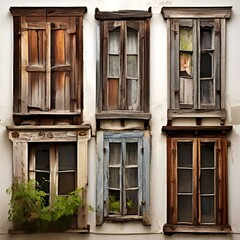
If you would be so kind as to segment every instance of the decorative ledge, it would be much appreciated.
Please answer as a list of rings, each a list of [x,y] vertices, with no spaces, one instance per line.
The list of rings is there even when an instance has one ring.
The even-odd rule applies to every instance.
[[[207,135],[205,136],[214,135],[225,135],[230,131],[232,130],[232,126],[168,126],[168,125],[162,127],[162,131],[166,133],[167,135],[172,136],[170,135],[177,136],[187,136],[191,135],[196,136],[200,135],[202,136]]]
[[[231,14],[231,11],[232,7],[230,6],[222,7],[163,7],[161,11],[161,13],[164,19],[173,18],[226,18],[224,19],[230,18]]]
[[[231,228],[229,225],[201,225],[197,226],[187,225],[175,225],[165,224],[163,228],[163,230],[165,234],[184,233],[194,233],[198,234],[200,233],[207,234],[205,233],[214,234],[227,234],[232,233]]]
[[[151,114],[149,113],[138,112],[120,111],[106,111],[108,112],[104,112],[96,113],[96,119],[99,120],[119,119],[128,119],[145,120],[150,120],[151,116]]]

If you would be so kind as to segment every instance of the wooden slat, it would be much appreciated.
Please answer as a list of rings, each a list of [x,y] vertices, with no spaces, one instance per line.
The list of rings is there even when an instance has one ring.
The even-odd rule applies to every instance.
[[[171,18],[218,18],[230,18],[231,14],[231,8],[233,7],[227,7],[229,6],[225,7],[164,7],[161,9],[161,13],[164,19]]]
[[[151,9],[150,7],[148,11],[133,10],[129,10],[113,11],[108,12],[104,11],[99,11],[99,10],[97,7],[95,10],[95,18],[98,20],[127,20],[144,19],[151,18],[152,16]]]
[[[28,40],[28,31],[22,31],[21,46],[21,88],[21,95],[20,99],[21,103],[21,112],[26,113],[28,110],[28,83],[29,85],[28,78],[28,72],[25,70],[29,63],[28,60],[28,45],[29,47]],[[22,18],[21,27],[22,28],[27,27],[27,25],[26,18]]]
[[[18,181],[27,181],[28,179],[28,145],[26,141],[24,142],[13,142],[13,177]]]
[[[97,133],[97,173],[96,192],[96,197],[97,195],[96,204],[96,225],[102,225],[103,221],[103,209],[104,205],[103,198],[103,178],[104,180],[103,171],[104,173],[103,164],[103,132],[99,131]]]
[[[14,17],[19,16],[31,16],[35,17],[40,16],[52,16],[56,17],[65,16],[83,16],[85,12],[86,14],[87,8],[85,7],[11,7],[10,10],[12,14]]]
[[[51,23],[47,23],[46,30],[46,52],[45,50],[46,57],[46,80],[45,104],[45,110],[50,110],[51,108]]]

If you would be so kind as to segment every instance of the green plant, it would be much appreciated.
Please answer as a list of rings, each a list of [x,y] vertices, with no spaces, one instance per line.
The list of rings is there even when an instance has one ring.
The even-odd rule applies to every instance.
[[[120,212],[120,200],[116,200],[116,196],[112,195],[109,195],[109,211]]]
[[[41,190],[41,186],[39,186],[39,183],[33,180],[30,180],[26,182],[17,182],[7,189],[7,194],[11,195],[9,214],[8,219],[13,222],[15,229],[23,229],[30,225],[35,228],[39,228],[43,225],[47,225],[46,223],[56,222],[64,217],[72,216],[76,213],[78,208],[84,206],[88,207],[88,210],[92,210],[92,206],[87,206],[83,199],[81,198],[80,193],[80,188],[72,192],[67,196],[56,196],[52,204],[46,206],[45,198],[47,194]]]

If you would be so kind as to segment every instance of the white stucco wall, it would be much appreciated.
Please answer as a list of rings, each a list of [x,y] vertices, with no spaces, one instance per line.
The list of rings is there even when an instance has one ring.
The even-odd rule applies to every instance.
[[[210,235],[214,239],[240,239],[240,192],[239,188],[240,176],[240,78],[240,62],[238,58],[240,54],[240,0],[114,0],[38,0],[0,0],[0,67],[1,71],[0,84],[0,162],[1,169],[0,180],[0,239],[25,239],[42,239],[46,238],[46,234],[34,235],[11,235],[7,234],[9,225],[7,221],[7,215],[9,198],[4,191],[11,185],[12,175],[12,144],[8,139],[6,127],[12,124],[12,98],[13,76],[12,71],[13,63],[12,59],[13,49],[12,17],[9,11],[10,6],[86,6],[88,10],[84,17],[84,108],[84,121],[91,124],[93,136],[89,145],[89,173],[88,200],[91,205],[95,207],[96,191],[96,159],[95,128],[96,76],[96,40],[97,22],[94,17],[95,7],[103,11],[123,10],[127,9],[146,10],[151,6],[153,15],[150,24],[150,105],[152,116],[150,123],[152,136],[151,181],[151,189],[152,227],[145,227],[138,223],[105,224],[101,227],[95,227],[95,213],[90,213],[88,221],[91,227],[91,233],[86,235],[72,234],[58,234],[56,238],[55,234],[48,234],[47,239],[67,239],[71,240],[79,238],[83,240],[95,239],[99,240],[122,239],[122,233],[126,239],[137,239],[142,240],[147,238],[156,239],[208,239],[209,235],[199,235],[179,234],[169,237],[162,234],[162,228],[166,221],[166,149],[165,136],[161,133],[161,129],[167,122],[167,26],[160,13],[163,6],[232,6],[232,18],[227,22],[226,89],[226,107],[228,114],[227,124],[233,125],[233,129],[230,135],[231,146],[229,150],[228,168],[229,176],[228,186],[229,194],[229,221],[234,234],[230,235]]]

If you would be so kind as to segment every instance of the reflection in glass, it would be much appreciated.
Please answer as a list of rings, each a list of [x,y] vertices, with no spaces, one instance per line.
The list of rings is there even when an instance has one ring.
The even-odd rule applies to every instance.
[[[192,37],[192,28],[188,27],[180,27],[180,31],[179,29],[180,35],[180,50],[188,51],[192,51],[193,50]]]

